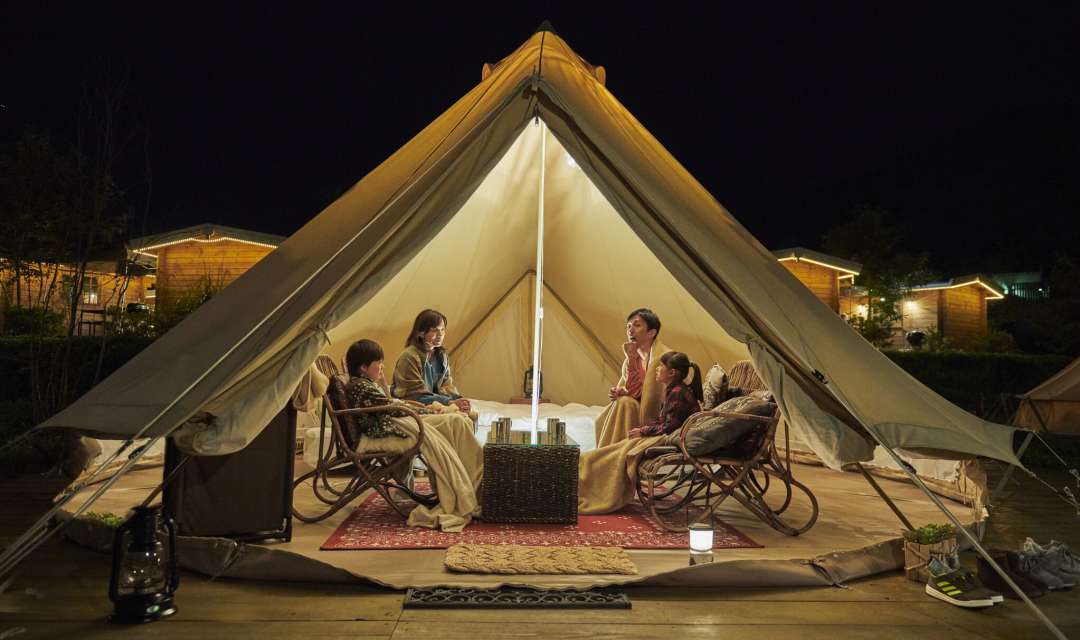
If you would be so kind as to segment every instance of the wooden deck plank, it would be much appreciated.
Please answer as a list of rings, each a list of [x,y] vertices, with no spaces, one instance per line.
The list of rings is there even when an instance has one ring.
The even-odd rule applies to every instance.
[[[395,640],[409,638],[438,638],[442,640],[475,640],[479,638],[588,638],[594,640],[614,639],[663,640],[681,639],[742,640],[838,640],[875,638],[873,640],[909,640],[913,638],[948,638],[952,640],[973,640],[977,638],[1039,638],[1039,628],[979,629],[961,629],[938,624],[903,626],[871,626],[849,625],[838,626],[770,625],[742,625],[588,624],[573,622],[551,623],[525,623],[508,626],[501,623],[432,621],[401,621],[392,636]]]
[[[386,640],[392,636],[395,626],[394,622],[359,621],[355,622],[265,622],[257,621],[241,622],[213,621],[197,622],[183,619],[184,612],[182,608],[176,617],[148,625],[125,626],[113,625],[103,620],[79,622],[15,623],[0,622],[0,631],[23,628],[24,632],[11,636],[12,640],[61,639],[82,640],[146,638],[157,640],[244,640],[250,638],[261,640]]]

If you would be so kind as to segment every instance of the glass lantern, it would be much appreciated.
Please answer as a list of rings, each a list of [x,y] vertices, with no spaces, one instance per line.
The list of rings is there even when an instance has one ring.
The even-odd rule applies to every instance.
[[[114,612],[110,618],[113,623],[132,624],[150,622],[172,615],[178,611],[172,599],[180,579],[176,565],[176,527],[171,518],[164,514],[160,505],[135,507],[133,514],[116,530],[113,546],[113,558],[108,595],[114,604]],[[167,545],[159,539],[159,533],[165,533]]]

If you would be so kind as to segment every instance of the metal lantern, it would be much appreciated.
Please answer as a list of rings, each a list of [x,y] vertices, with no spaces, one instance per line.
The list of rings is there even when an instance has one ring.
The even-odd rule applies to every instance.
[[[711,562],[714,558],[712,553],[714,533],[712,526],[708,524],[700,522],[696,522],[689,525],[690,564],[694,565]]]
[[[176,565],[176,524],[157,506],[136,506],[132,515],[116,530],[113,547],[113,558],[108,595],[114,604],[114,612],[110,618],[113,623],[132,624],[151,622],[171,615],[178,611],[172,599],[180,580]],[[163,532],[167,537],[167,548],[158,537]]]
[[[534,376],[534,370],[531,366],[524,372],[523,385],[523,396],[530,398],[533,392]],[[543,387],[542,370],[538,377],[539,395],[543,395]]]

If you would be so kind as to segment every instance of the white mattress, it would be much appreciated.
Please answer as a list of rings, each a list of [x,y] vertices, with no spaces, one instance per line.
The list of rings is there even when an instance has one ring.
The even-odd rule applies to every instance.
[[[567,434],[580,445],[582,451],[594,449],[596,445],[594,421],[606,407],[602,406],[590,406],[574,403],[563,405],[546,403],[539,405],[539,420],[538,429],[542,431],[546,430],[546,420],[550,417],[557,417],[566,423]],[[482,400],[470,399],[471,406],[478,414],[477,438],[484,442],[494,420],[498,418],[511,418],[514,430],[528,431],[530,427],[531,413],[531,406],[526,404],[511,404]]]

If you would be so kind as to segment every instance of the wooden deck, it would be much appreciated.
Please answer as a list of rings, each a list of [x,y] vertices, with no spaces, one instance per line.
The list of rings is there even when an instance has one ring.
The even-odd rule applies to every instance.
[[[108,557],[59,541],[50,541],[24,564],[0,596],[0,639],[63,638],[236,638],[350,638],[529,638],[731,638],[761,640],[777,639],[912,638],[1036,638],[1051,637],[1021,603],[1009,600],[986,611],[964,611],[930,599],[918,584],[906,580],[897,572],[852,583],[848,588],[718,589],[666,588],[629,588],[632,611],[481,611],[475,610],[403,611],[401,592],[365,586],[209,580],[202,575],[184,574],[176,599],[181,610],[174,618],[151,625],[128,628],[112,626],[103,620],[111,608],[107,597]],[[1014,498],[999,509],[988,533],[988,544],[1016,546],[1028,533],[1043,541],[1054,536],[1080,548],[1078,518],[1069,508],[1044,489],[1025,479]],[[39,477],[0,481],[0,544],[7,544],[45,510],[58,484]],[[1076,591],[1049,595],[1036,601],[1069,637],[1080,638],[1080,599]]]

